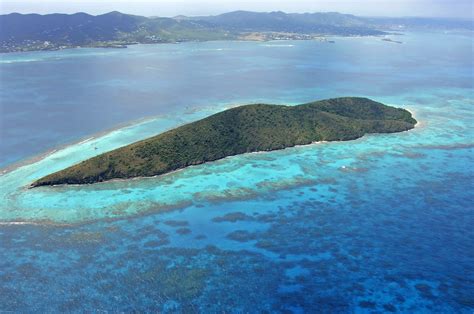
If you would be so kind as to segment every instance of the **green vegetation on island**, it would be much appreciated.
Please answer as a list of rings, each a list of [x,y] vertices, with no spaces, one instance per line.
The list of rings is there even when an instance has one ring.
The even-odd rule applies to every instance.
[[[251,152],[276,150],[297,145],[303,145],[319,141],[343,141],[357,139],[368,133],[391,133],[405,131],[413,128],[417,122],[407,110],[391,107],[365,98],[347,97],[319,101],[293,106],[259,104],[245,105],[226,110],[197,121],[184,125],[158,135],[100,155],[63,170],[44,177],[34,182],[32,186],[67,184],[89,184],[114,179],[153,176],[163,174],[192,165],[196,165],[230,156]]]

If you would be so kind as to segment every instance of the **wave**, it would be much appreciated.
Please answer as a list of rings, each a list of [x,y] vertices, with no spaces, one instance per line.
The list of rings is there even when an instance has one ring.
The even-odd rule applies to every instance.
[[[20,59],[8,60],[0,59],[0,64],[11,64],[18,63],[35,62],[42,61],[42,59]]]
[[[289,47],[293,47],[296,45],[290,44],[265,44],[261,46],[268,47],[286,47],[291,48]]]

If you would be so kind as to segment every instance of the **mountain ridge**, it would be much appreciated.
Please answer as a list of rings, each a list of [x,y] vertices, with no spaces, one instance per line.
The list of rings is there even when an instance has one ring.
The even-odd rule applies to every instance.
[[[365,26],[356,17],[337,13],[320,13],[316,15],[298,14],[289,14],[282,12],[262,12],[236,11],[214,16],[202,17],[190,17],[180,16],[176,18],[160,17],[149,18],[112,11],[108,13],[94,16],[83,12],[72,14],[48,14],[44,15],[11,13],[6,15],[0,15],[0,52],[39,50],[50,50],[75,47],[115,47],[138,43],[161,43],[187,41],[223,40],[244,39],[245,33],[275,33],[282,32],[292,34],[292,39],[309,39],[317,35],[331,35],[352,36],[381,35],[385,33],[372,27]],[[271,34],[263,37],[268,40],[277,38]],[[299,37],[293,34],[306,34]]]
[[[319,39],[323,36],[371,36],[388,35],[387,31],[402,30],[409,28],[421,28],[440,27],[446,29],[463,29],[474,30],[472,21],[446,19],[414,18],[371,18],[333,12],[295,13],[286,13],[281,11],[265,12],[256,12],[239,10],[211,16],[148,17],[126,14],[116,11],[98,15],[92,15],[82,12],[71,14],[56,13],[43,15],[33,13],[27,14],[13,13],[0,15],[0,52],[8,52],[42,50],[53,50],[77,47],[101,47],[124,48],[129,44],[170,43],[186,41],[237,40]]]

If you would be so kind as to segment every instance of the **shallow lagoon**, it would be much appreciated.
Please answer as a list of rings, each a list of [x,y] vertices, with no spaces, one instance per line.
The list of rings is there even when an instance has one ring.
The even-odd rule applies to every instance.
[[[473,172],[473,115],[472,36],[464,34],[423,34],[404,34],[402,46],[372,38],[339,38],[334,45],[320,42],[255,43],[241,42],[190,43],[177,45],[135,46],[125,50],[80,49],[56,52],[3,55],[1,60],[3,120],[1,149],[5,165],[75,140],[82,143],[65,147],[40,160],[0,176],[0,255],[0,309],[34,311],[114,310],[160,310],[165,312],[218,311],[368,312],[372,311],[435,312],[472,312],[474,291]],[[236,156],[155,178],[111,182],[87,186],[25,189],[29,182],[41,176],[97,154],[237,104],[251,102],[296,103],[344,95],[365,96],[413,110],[420,123],[415,130],[397,134],[368,136],[352,142],[323,143],[271,152]],[[148,115],[153,117],[95,137],[90,135]],[[32,103],[18,104],[30,95],[41,95]],[[96,72],[82,75],[84,67]],[[26,225],[15,225],[10,222],[30,222]]]

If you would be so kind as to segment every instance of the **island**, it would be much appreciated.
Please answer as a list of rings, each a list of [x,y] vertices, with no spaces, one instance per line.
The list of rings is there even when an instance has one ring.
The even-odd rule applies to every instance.
[[[126,48],[130,45],[170,43],[237,40],[256,41],[291,40],[312,40],[333,43],[329,38],[336,36],[350,37],[398,35],[398,30],[456,30],[473,31],[472,19],[420,18],[403,18],[363,17],[332,12],[298,13],[234,11],[212,16],[201,16],[149,17],[126,14],[115,11],[95,16],[86,13],[64,14],[23,14],[15,13],[0,15],[0,53],[57,50],[76,48]]]
[[[13,13],[0,16],[0,53],[34,51],[58,50],[81,47],[86,48],[125,48],[130,45],[139,44],[148,44],[235,40],[263,41],[278,40],[316,40],[325,42],[326,36],[371,36],[388,35],[389,33],[379,30],[373,21],[366,22],[365,18],[332,12],[328,13],[296,14],[280,12],[258,12],[236,11],[213,16],[204,16],[148,17],[132,15],[115,11],[95,16],[84,13],[66,14],[25,14]]]
[[[66,184],[90,184],[115,179],[122,179],[157,176],[193,165],[197,165],[235,155],[253,152],[278,150],[299,145],[305,145],[321,141],[344,141],[357,139],[369,133],[391,133],[411,130],[417,122],[407,110],[388,106],[367,98],[353,97],[344,97],[312,102],[295,106],[260,104],[245,105],[228,109],[205,118],[176,128],[147,139],[107,152],[55,173],[46,176],[32,183],[31,187]]]

